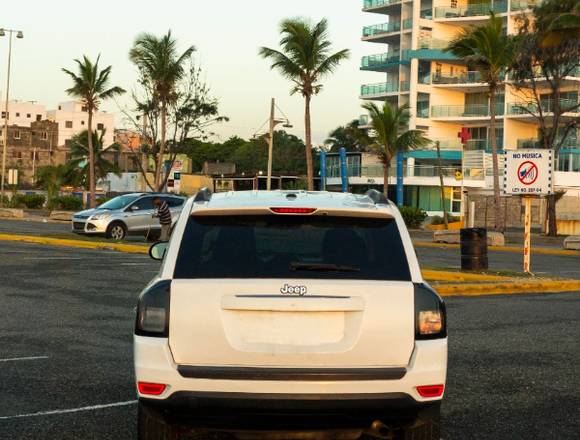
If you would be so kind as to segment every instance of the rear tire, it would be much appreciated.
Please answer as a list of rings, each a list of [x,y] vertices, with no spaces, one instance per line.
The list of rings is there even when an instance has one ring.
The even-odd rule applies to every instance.
[[[172,425],[168,424],[154,411],[149,408],[143,403],[139,402],[138,405],[138,440],[178,440],[179,436],[176,430]]]
[[[401,429],[399,438],[402,440],[440,440],[440,410],[438,410],[428,418],[422,420],[418,420],[416,423],[409,427]]]
[[[127,227],[121,222],[113,222],[108,226],[106,234],[107,238],[112,239],[119,241],[124,239],[127,234]]]

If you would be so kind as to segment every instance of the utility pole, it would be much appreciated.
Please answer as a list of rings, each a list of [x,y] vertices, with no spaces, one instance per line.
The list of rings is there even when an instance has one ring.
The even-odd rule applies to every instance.
[[[444,224],[446,231],[448,228],[448,218],[447,211],[445,205],[445,193],[444,180],[442,166],[440,147],[440,141],[435,142],[437,153],[438,169],[440,181],[441,193],[441,199],[443,212]]]
[[[272,168],[273,156],[274,131],[275,125],[275,98],[271,98],[271,108],[269,124],[269,142],[268,159],[267,182],[267,190],[271,191]]]

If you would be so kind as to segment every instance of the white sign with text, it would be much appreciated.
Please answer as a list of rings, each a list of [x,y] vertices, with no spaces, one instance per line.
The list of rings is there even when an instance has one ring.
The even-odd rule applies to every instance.
[[[503,194],[510,195],[536,196],[553,194],[554,188],[554,154],[553,150],[525,150],[506,151]]]

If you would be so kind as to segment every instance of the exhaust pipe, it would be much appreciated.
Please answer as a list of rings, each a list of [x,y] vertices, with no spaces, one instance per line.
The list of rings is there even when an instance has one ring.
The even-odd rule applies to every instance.
[[[378,439],[387,440],[394,440],[394,430],[390,427],[379,420],[375,420],[371,425],[371,427],[365,433]]]

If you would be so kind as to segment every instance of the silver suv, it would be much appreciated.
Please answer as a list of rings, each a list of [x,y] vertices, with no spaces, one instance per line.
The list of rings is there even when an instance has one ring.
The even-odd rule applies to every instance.
[[[79,234],[88,235],[103,235],[114,240],[122,240],[128,235],[141,235],[153,240],[160,235],[160,227],[159,220],[153,217],[154,211],[153,200],[158,197],[166,201],[169,205],[172,216],[173,224],[177,221],[186,199],[179,196],[168,194],[144,193],[133,193],[116,197],[95,208],[79,212],[74,215],[72,221],[72,231]]]

